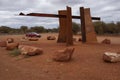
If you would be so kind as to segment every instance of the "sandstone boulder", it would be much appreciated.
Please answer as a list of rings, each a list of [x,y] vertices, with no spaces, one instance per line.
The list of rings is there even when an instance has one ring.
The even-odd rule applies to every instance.
[[[115,53],[109,52],[105,52],[103,55],[103,60],[107,62],[119,62],[120,60],[120,53]]]
[[[47,40],[55,40],[57,38],[54,36],[49,36],[48,35]]]
[[[111,41],[109,39],[105,39],[101,42],[104,44],[111,44]]]
[[[70,61],[72,57],[74,50],[74,48],[69,48],[71,47],[67,48],[64,50],[59,50],[56,52],[55,53],[53,57],[53,60],[62,62],[63,61]]]
[[[0,47],[6,47],[7,46],[7,42],[5,41],[0,41]]]
[[[12,38],[7,38],[7,43],[13,43],[14,41],[14,39]]]
[[[9,50],[14,50],[12,49],[18,48],[19,44],[20,43],[7,43],[6,49]]]
[[[22,55],[27,55],[32,56],[36,55],[41,54],[43,53],[43,49],[36,47],[24,45],[19,45],[18,49],[20,50]]]

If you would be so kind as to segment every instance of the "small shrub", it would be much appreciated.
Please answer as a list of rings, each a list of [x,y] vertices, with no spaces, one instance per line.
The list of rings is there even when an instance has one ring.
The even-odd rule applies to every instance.
[[[10,50],[10,55],[15,56],[17,56],[21,54],[21,53],[19,49],[15,49],[11,51]]]

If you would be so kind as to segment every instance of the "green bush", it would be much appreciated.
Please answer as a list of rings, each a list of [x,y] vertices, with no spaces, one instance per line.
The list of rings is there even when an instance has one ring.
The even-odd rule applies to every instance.
[[[15,56],[17,56],[21,54],[21,53],[19,49],[15,49],[11,51],[10,50],[10,55]]]

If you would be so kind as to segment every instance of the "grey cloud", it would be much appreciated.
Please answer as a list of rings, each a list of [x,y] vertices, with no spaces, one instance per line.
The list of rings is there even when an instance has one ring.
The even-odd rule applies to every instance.
[[[72,7],[72,14],[75,15],[80,15],[79,8],[79,7],[83,6],[91,9],[91,15],[93,16],[97,16],[101,17],[103,21],[107,22],[114,21],[119,21],[120,19],[120,1],[118,0],[98,0],[100,1],[94,0],[0,0],[0,17],[1,17],[0,21],[0,25],[6,25],[16,27],[18,27],[22,25],[26,25],[31,27],[32,26],[39,26],[41,25],[47,27],[45,28],[53,27],[57,27],[58,25],[58,19],[41,17],[31,17],[15,16],[21,12],[28,13],[34,12],[39,13],[51,13],[55,14],[58,13],[58,10],[62,10],[66,9],[66,6],[68,6]],[[74,20],[72,21],[81,22],[78,20]]]
[[[34,5],[36,5],[36,2],[33,0],[0,0],[0,10],[5,11],[18,11],[27,9],[31,8],[34,8]]]
[[[51,0],[51,2],[50,0],[51,4],[62,5],[73,5],[71,6],[76,5],[82,3],[83,3],[84,0],[73,0],[75,1],[71,0]]]

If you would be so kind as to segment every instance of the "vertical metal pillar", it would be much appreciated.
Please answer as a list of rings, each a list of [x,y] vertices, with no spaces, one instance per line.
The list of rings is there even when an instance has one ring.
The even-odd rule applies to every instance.
[[[86,41],[86,36],[85,23],[85,16],[84,11],[84,7],[80,7],[80,11],[81,21],[81,26],[82,38],[82,42],[85,43]]]
[[[72,24],[72,17],[71,8],[67,6],[67,13],[66,17],[67,21],[66,32],[67,32],[66,43],[67,46],[73,45],[73,37]]]
[[[59,20],[59,33],[57,42],[60,43],[65,43],[66,41],[66,36],[67,38],[66,34],[66,30],[67,22],[66,18],[60,17]],[[67,11],[65,10],[60,10],[58,11],[59,15],[66,15],[67,13]]]
[[[97,41],[96,32],[95,34],[94,26],[92,22],[92,20],[90,12],[90,8],[85,8],[85,10],[82,6],[80,9],[81,20],[81,24],[82,38],[82,42],[85,43],[85,42],[90,43],[96,43]]]

